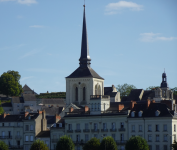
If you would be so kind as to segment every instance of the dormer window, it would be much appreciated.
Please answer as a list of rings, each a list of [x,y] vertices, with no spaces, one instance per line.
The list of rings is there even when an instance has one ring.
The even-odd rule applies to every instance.
[[[56,127],[56,123],[54,123],[53,127]]]
[[[131,112],[131,117],[135,117],[135,112],[133,112],[135,111]]]
[[[159,116],[160,115],[160,111],[158,109],[155,113],[155,116]]]
[[[144,112],[140,111],[139,110],[138,116],[141,117],[142,117],[142,113]]]

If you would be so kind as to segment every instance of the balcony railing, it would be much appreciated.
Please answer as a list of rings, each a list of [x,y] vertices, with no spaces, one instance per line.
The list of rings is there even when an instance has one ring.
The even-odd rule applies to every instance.
[[[125,128],[120,128],[119,131],[125,131]]]
[[[76,145],[83,145],[87,142],[82,140],[80,141],[74,141],[72,142]]]
[[[10,144],[9,149],[23,149],[23,145],[11,145]]]
[[[117,140],[116,143],[118,145],[125,145],[127,141],[125,140]]]
[[[67,133],[73,133],[73,130],[67,130]]]
[[[90,132],[90,129],[84,129],[83,132]]]
[[[108,132],[108,129],[101,129],[101,132]]]
[[[116,129],[110,129],[110,132],[116,132],[118,130]]]
[[[14,139],[22,139],[22,136],[18,135],[14,137],[16,138]]]
[[[57,143],[59,139],[52,139],[52,141],[51,139],[52,143]]]
[[[90,131],[95,132],[99,132],[99,129],[93,129]]]
[[[75,132],[81,132],[81,130],[80,129],[76,129]]]
[[[106,99],[110,99],[110,96],[108,95],[90,95],[90,100],[95,99],[104,99],[102,98]]]
[[[12,136],[0,136],[0,139],[12,139]]]

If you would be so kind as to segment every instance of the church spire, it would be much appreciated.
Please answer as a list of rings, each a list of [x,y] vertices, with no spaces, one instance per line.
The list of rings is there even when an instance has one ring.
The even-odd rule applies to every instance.
[[[82,6],[84,6],[83,21],[82,35],[81,48],[81,55],[79,60],[80,62],[80,66],[83,67],[90,66],[90,62],[91,60],[89,54],[89,48],[88,44],[87,29],[86,24],[85,9],[85,5]]]

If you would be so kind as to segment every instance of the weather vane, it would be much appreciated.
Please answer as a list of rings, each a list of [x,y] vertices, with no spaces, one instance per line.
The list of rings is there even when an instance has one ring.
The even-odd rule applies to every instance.
[[[84,0],[84,4],[83,6],[85,9],[85,0]]]

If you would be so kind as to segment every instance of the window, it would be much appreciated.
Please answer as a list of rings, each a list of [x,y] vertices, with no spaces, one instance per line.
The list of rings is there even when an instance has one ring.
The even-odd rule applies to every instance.
[[[139,125],[139,132],[142,132],[142,125]]]
[[[151,142],[152,140],[152,135],[150,133],[148,136],[148,142]]]
[[[33,141],[33,136],[30,136],[30,141]]]
[[[29,150],[28,145],[25,145],[25,150]]]
[[[92,102],[91,106],[92,112],[93,110],[93,104]]]
[[[159,131],[159,125],[156,125],[156,131]]]
[[[77,146],[77,150],[80,150],[80,146]]]
[[[141,117],[142,117],[142,111],[139,111],[138,116]]]
[[[131,112],[131,117],[135,117],[135,112]]]
[[[17,124],[18,128],[20,125],[19,121]]]
[[[106,130],[107,128],[107,124],[105,123],[103,123],[103,130]]]
[[[156,135],[156,142],[159,142],[159,135]]]
[[[85,86],[83,89],[83,101],[87,100],[86,99],[85,96],[86,98],[85,90]]]
[[[135,125],[132,125],[132,132],[135,132]]]
[[[164,145],[163,150],[167,150],[167,145]]]
[[[9,123],[9,126],[11,126],[11,123]]]
[[[100,104],[98,102],[98,112],[100,109]]]
[[[115,141],[116,139],[116,135],[114,134],[112,134],[112,137]]]
[[[97,104],[95,102],[95,112],[97,108]]]
[[[28,141],[29,140],[27,135],[25,138],[25,141]]]
[[[112,130],[115,130],[115,122],[113,122],[112,125]]]
[[[33,125],[30,125],[30,130],[33,131],[34,129],[33,130]]]
[[[124,122],[122,122],[120,124],[122,129],[123,127],[124,129]]]
[[[49,141],[45,141],[45,143],[49,148]]]
[[[155,113],[155,116],[159,116],[160,115],[160,111],[157,110]]]
[[[8,137],[11,137],[11,131],[8,131]]]
[[[76,129],[79,130],[80,130],[80,124],[76,124]]]
[[[176,133],[174,136],[174,141],[176,141]]]
[[[9,148],[11,145],[11,141],[8,141]]]
[[[94,123],[94,129],[96,132],[97,128],[97,123]]]
[[[97,138],[99,136],[96,134],[94,134],[94,137]]]
[[[72,130],[72,124],[69,124],[68,126],[68,130]]]
[[[120,140],[123,141],[124,141],[124,134],[120,134]]]
[[[71,139],[72,139],[72,135],[69,135]]]
[[[148,131],[151,132],[152,130],[152,126],[150,125],[148,125]]]
[[[54,150],[56,150],[56,144],[54,144]]]
[[[152,145],[149,145],[149,150],[152,150]]]
[[[25,125],[25,131],[29,131],[29,126],[27,125]]]
[[[59,123],[59,127],[62,127],[62,123]]]
[[[5,133],[6,132],[2,131],[2,138],[5,138]]]
[[[17,107],[19,107],[19,104],[17,104]]]
[[[56,127],[56,123],[55,124],[54,122],[53,127]]]
[[[174,125],[174,132],[176,132],[176,125]]]
[[[17,131],[17,135],[19,138],[20,134],[20,131]]]
[[[156,150],[160,150],[159,145],[156,145]]]
[[[78,87],[76,87],[75,90],[75,100],[78,101]]]
[[[89,139],[89,135],[87,134],[85,134],[85,141],[86,143]]]
[[[167,142],[167,134],[164,134],[164,141]]]
[[[88,130],[89,128],[88,127],[88,123],[85,123],[85,129]]]
[[[76,135],[76,141],[79,142],[80,140],[80,135]]]
[[[167,124],[163,125],[163,131],[167,131],[167,125],[165,125]]]
[[[4,126],[4,123],[2,123],[2,126]]]

